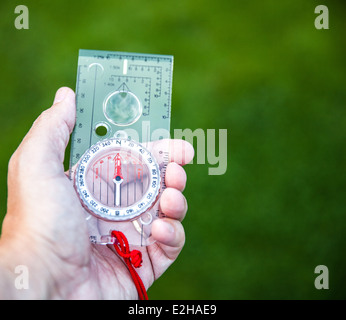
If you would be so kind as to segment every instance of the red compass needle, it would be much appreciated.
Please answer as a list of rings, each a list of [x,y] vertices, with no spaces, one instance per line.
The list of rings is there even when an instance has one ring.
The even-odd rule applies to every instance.
[[[117,153],[113,160],[115,161],[115,169],[114,178],[112,179],[119,181],[117,180],[123,179],[123,177],[121,171],[121,162],[120,155],[121,154]]]
[[[115,206],[120,206],[120,202],[121,196],[120,191],[121,193],[121,184],[123,181],[123,177],[121,171],[121,162],[120,155],[118,152],[114,158],[115,164],[115,169],[114,174],[113,181],[115,185]]]

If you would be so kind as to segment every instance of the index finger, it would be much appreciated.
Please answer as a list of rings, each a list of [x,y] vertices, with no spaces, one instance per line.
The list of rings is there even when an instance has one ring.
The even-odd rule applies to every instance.
[[[158,160],[159,164],[165,162],[174,162],[180,165],[185,165],[192,161],[194,154],[194,150],[192,145],[188,142],[184,140],[178,139],[161,139],[163,140],[158,140],[151,143],[148,147],[154,157]]]

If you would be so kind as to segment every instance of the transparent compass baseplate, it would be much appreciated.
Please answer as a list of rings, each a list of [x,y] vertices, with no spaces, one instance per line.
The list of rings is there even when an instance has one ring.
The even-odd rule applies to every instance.
[[[91,242],[104,245],[114,243],[115,239],[111,236],[111,232],[115,230],[123,232],[131,245],[140,246],[147,246],[154,242],[151,233],[153,221],[160,217],[159,204],[159,199],[164,186],[164,178],[165,164],[164,159],[156,159],[148,149],[141,144],[131,140],[113,138],[100,141],[88,149],[80,159],[74,173],[74,186],[86,211],[86,218]]]

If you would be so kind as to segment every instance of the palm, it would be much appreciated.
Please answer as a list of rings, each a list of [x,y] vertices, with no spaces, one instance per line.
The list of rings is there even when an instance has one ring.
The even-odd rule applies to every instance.
[[[124,262],[115,252],[112,246],[95,245],[90,243],[86,231],[85,213],[74,191],[71,183],[65,175],[59,176],[48,182],[54,188],[45,188],[46,192],[40,192],[40,196],[46,203],[61,203],[54,211],[49,211],[50,219],[57,222],[49,228],[44,227],[47,213],[43,214],[39,208],[35,206],[27,209],[36,213],[34,229],[39,230],[40,242],[40,252],[49,251],[53,244],[54,249],[47,255],[53,263],[50,267],[56,278],[56,282],[62,282],[58,279],[66,279],[65,286],[56,291],[61,293],[61,297],[75,298],[136,299],[138,295],[130,274]],[[157,242],[152,245],[141,249],[143,261],[143,266],[137,270],[144,284],[148,288],[168,267],[174,260],[169,258]],[[62,234],[58,229],[63,225],[65,229]],[[29,233],[35,232],[27,229]],[[36,197],[33,193],[29,196]],[[41,201],[39,207],[43,207]],[[53,252],[54,257],[50,257]],[[57,237],[60,233],[61,237]]]
[[[91,270],[90,286],[94,288],[89,297],[90,298],[123,299],[137,299],[138,295],[132,279],[128,270],[122,259],[117,256],[112,249],[104,246],[92,245],[91,252],[92,265],[94,265]],[[137,270],[143,282],[147,288],[156,280],[156,277],[163,273],[167,267],[172,263],[164,254],[158,244],[154,244],[149,247],[141,250],[144,263],[142,267]],[[76,294],[76,298],[81,298],[83,295]]]

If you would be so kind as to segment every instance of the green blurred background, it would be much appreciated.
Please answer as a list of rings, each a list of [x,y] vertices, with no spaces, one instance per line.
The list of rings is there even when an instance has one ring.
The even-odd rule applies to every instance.
[[[165,54],[173,54],[175,58],[172,105],[172,128],[228,129],[228,168],[226,174],[219,176],[208,176],[208,165],[187,165],[188,182],[185,192],[189,205],[189,212],[184,222],[187,238],[185,248],[176,262],[148,292],[151,299],[319,299],[346,298],[346,242],[345,187],[346,88],[345,1],[330,0],[236,1],[159,0],[97,1],[50,1],[26,0],[21,3],[29,7],[29,30],[16,30],[14,25],[16,1],[0,1],[1,77],[0,98],[1,135],[0,150],[0,222],[6,212],[7,187],[6,182],[8,160],[37,116],[52,103],[56,89],[62,85],[75,88],[78,48]],[[320,4],[328,5],[330,30],[318,30],[314,28],[315,7]],[[314,268],[321,263],[329,268],[329,290],[316,290]]]

